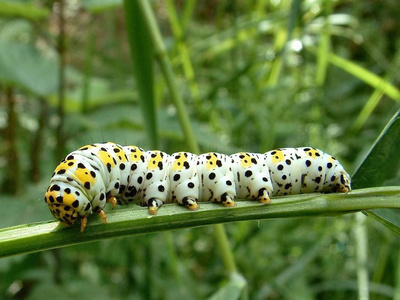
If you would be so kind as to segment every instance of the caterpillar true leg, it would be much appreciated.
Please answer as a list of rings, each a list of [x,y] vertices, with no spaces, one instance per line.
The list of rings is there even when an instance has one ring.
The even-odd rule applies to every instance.
[[[117,201],[116,197],[112,196],[113,197],[108,198],[106,202],[111,203],[112,205],[113,210],[116,206],[118,201]]]
[[[87,224],[87,217],[82,217],[81,220],[81,227],[80,231],[81,233],[84,232],[85,229]]]

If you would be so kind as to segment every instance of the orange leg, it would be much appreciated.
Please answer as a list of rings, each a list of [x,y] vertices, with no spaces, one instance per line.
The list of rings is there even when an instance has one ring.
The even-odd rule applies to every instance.
[[[116,206],[117,204],[117,199],[113,196],[109,197],[111,198],[108,198],[106,202],[111,203],[112,205],[113,210]]]
[[[80,232],[83,233],[87,224],[87,219],[88,218],[85,217],[81,218],[81,228]]]
[[[104,223],[105,224],[107,224],[106,213],[105,214],[104,210],[100,210],[98,213],[98,214]]]
[[[84,232],[85,229],[87,224],[87,217],[82,217],[81,220],[81,233]],[[105,212],[102,210],[101,210],[96,214],[98,214],[104,223],[107,224],[107,221]]]

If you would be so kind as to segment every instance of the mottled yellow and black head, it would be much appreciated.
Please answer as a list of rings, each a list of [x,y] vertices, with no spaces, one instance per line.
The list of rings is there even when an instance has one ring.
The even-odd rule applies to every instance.
[[[56,181],[51,184],[47,190],[45,196],[45,201],[54,217],[58,219],[63,225],[67,226],[73,224],[77,218],[82,218],[90,214],[92,208],[90,203],[85,195],[77,188],[71,185],[64,182],[58,182]]]

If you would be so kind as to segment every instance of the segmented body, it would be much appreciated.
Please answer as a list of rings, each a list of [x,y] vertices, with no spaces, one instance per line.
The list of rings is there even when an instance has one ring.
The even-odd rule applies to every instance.
[[[113,143],[102,143],[85,146],[69,154],[54,171],[50,185],[45,195],[45,200],[54,216],[65,225],[72,225],[77,218],[82,220],[81,231],[85,229],[87,217],[93,213],[98,213],[106,223],[104,209],[106,202],[111,202],[113,207],[117,204],[137,203],[148,207],[149,213],[156,214],[159,207],[165,203],[174,202],[184,205],[191,210],[197,210],[199,206],[198,202],[217,202],[229,207],[234,205],[234,198],[258,200],[263,203],[268,203],[271,196],[315,192],[350,192],[350,177],[335,158],[315,148],[287,148],[270,151],[264,154],[250,153],[245,152],[228,155],[213,152],[199,155],[186,152],[180,152],[169,155],[161,151],[147,151],[135,146],[123,146]]]

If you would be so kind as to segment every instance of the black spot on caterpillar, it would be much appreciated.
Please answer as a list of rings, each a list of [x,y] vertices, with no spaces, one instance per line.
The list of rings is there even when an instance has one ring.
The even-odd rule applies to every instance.
[[[221,203],[226,207],[234,206],[234,198],[258,200],[262,203],[269,203],[272,196],[317,192],[347,192],[351,190],[350,177],[339,162],[330,155],[312,147],[278,149],[261,154],[244,152],[231,155],[216,153],[209,153],[198,155],[186,152],[181,152],[170,155],[160,151],[147,151],[135,146],[122,146],[110,142],[85,146],[69,154],[55,169],[45,196],[45,201],[53,215],[64,225],[72,225],[77,218],[81,219],[81,232],[85,229],[88,215],[97,212],[106,224],[106,216],[103,210],[107,201],[114,207],[118,204],[138,203],[148,207],[149,214],[156,214],[159,207],[165,203],[176,202],[192,210],[197,210],[200,202],[209,201]]]

